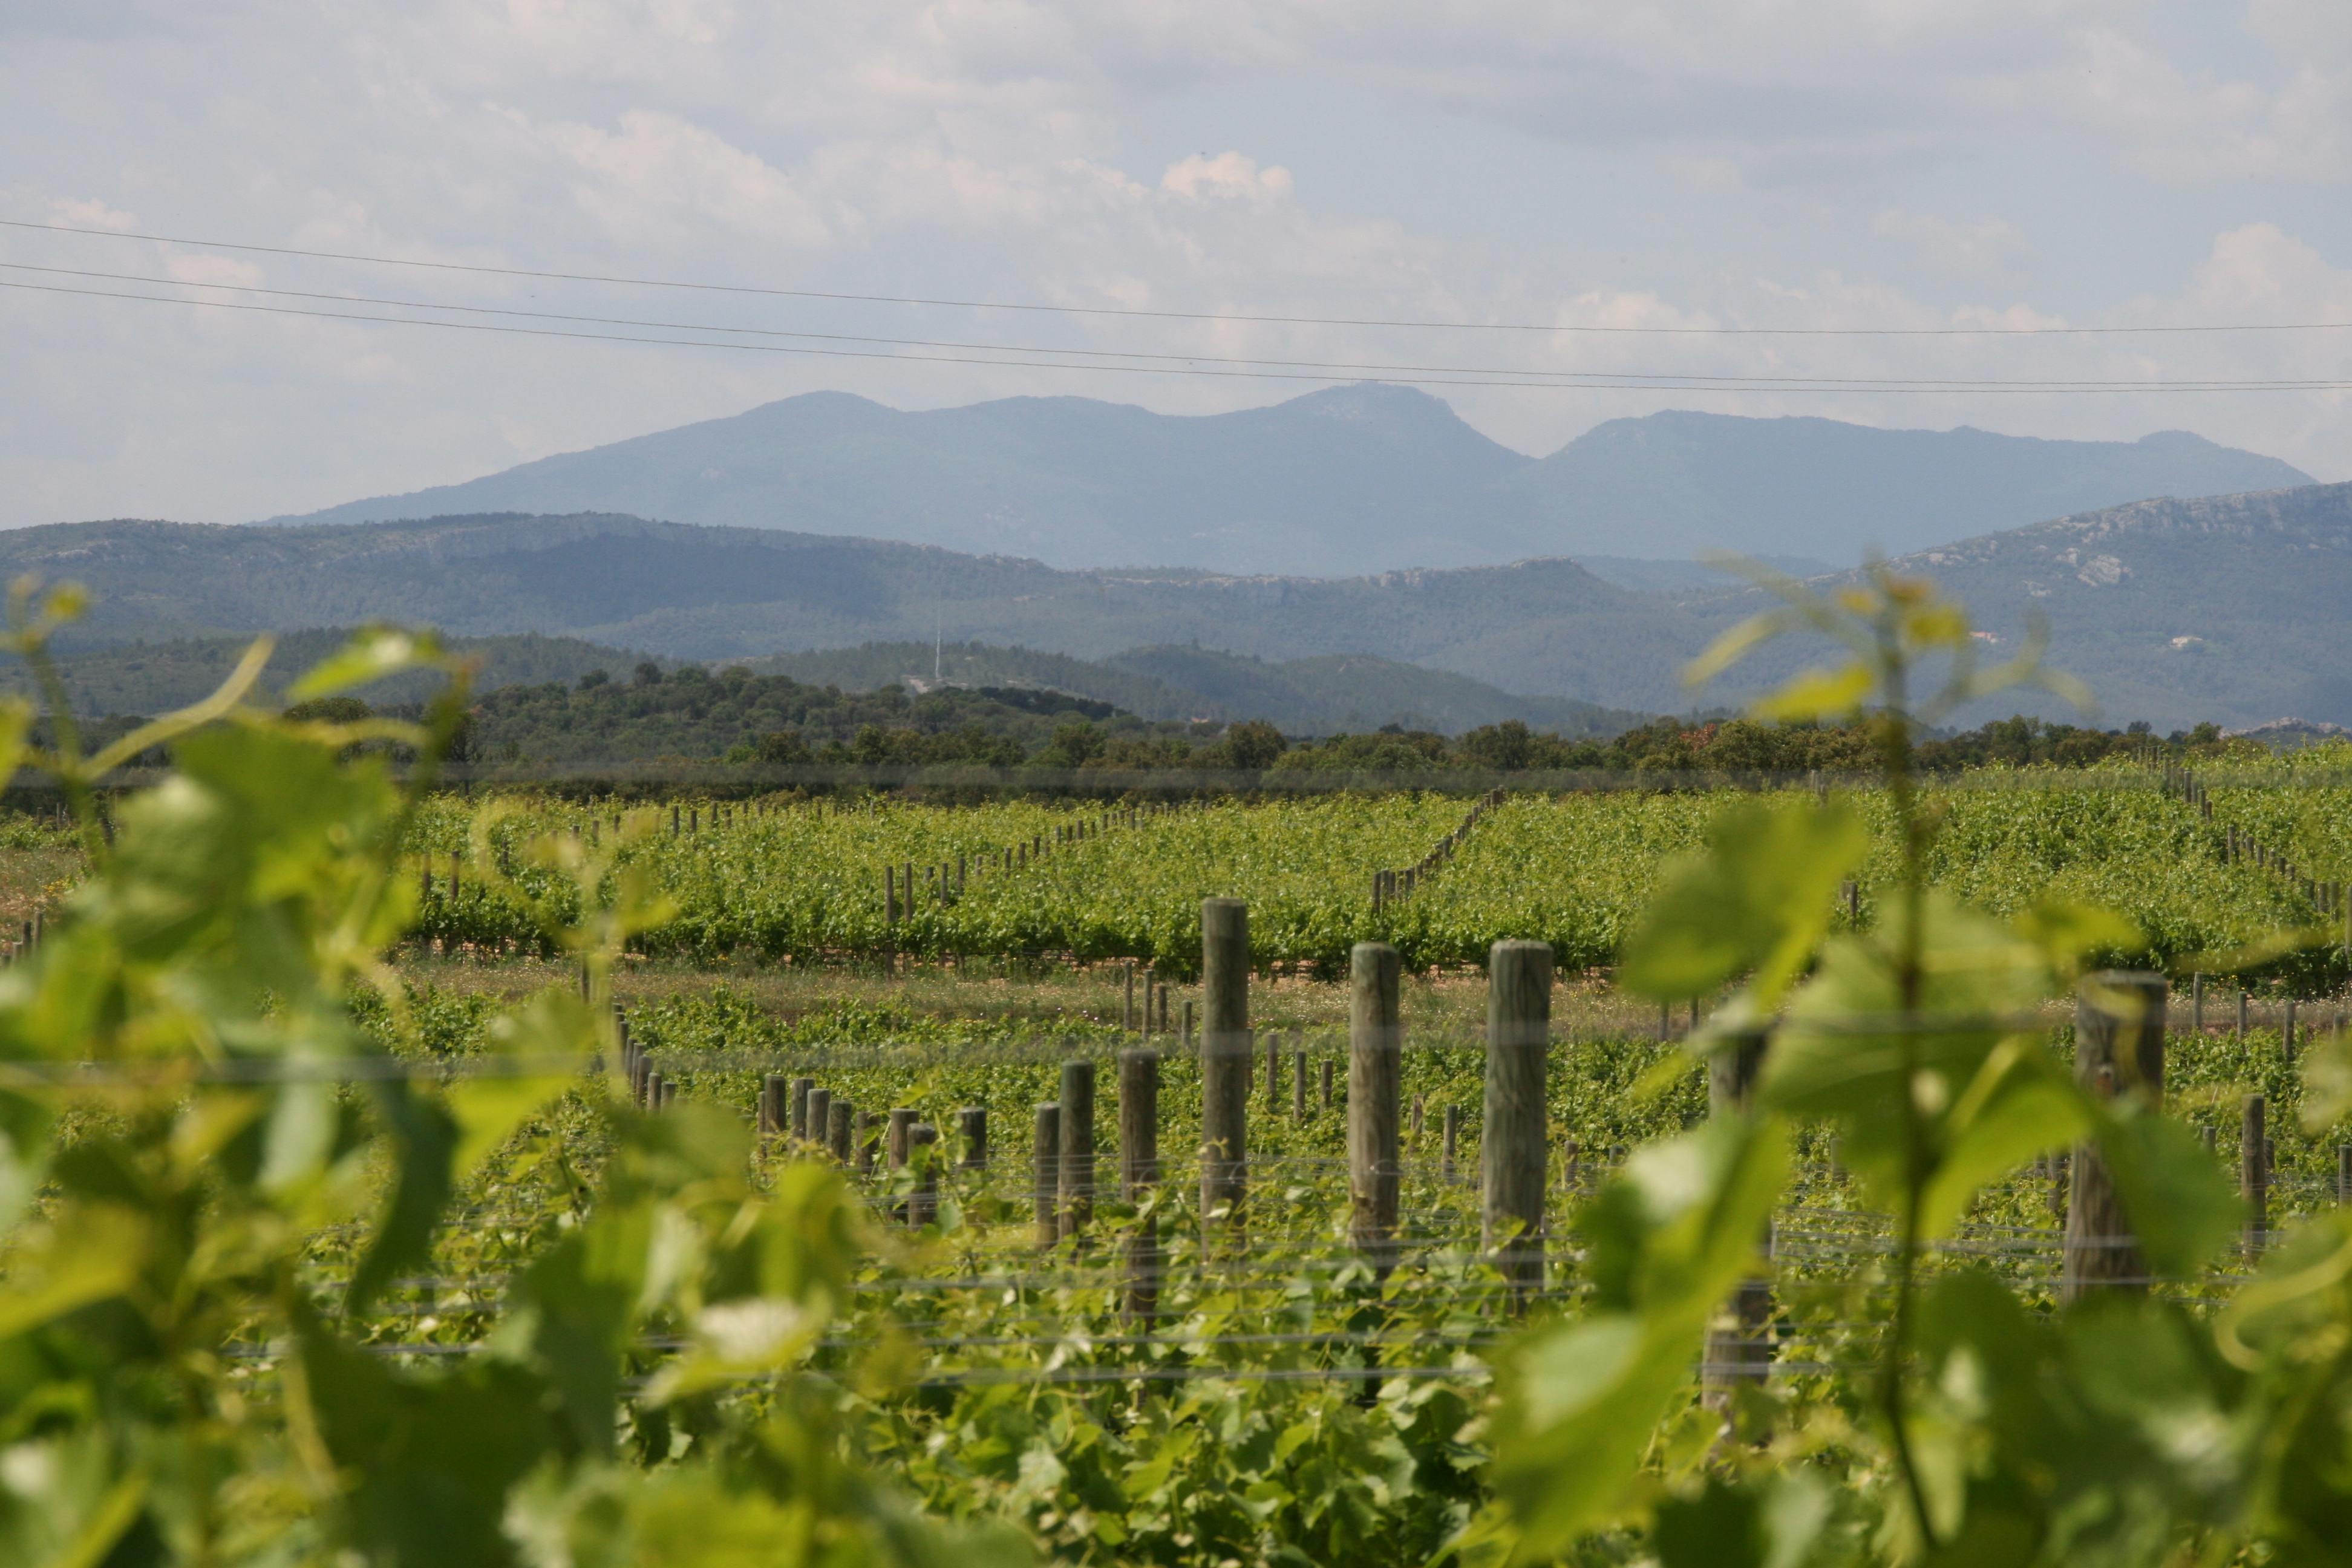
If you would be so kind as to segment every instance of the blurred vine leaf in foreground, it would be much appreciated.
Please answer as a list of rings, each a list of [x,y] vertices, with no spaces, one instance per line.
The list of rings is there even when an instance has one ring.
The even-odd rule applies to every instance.
[[[1924,727],[2015,684],[2081,696],[2074,683],[2042,668],[2039,630],[2013,661],[1980,670],[1968,618],[1928,584],[1874,565],[1832,598],[1763,573],[1785,604],[1729,632],[1694,672],[1712,675],[1782,632],[1810,627],[1845,647],[1845,662],[1804,671],[1758,706],[1771,718],[1864,720],[1874,736],[1901,865],[1868,930],[1837,931],[1829,912],[1837,881],[1861,858],[1857,832],[1839,802],[1740,803],[1727,810],[1704,851],[1678,863],[1621,956],[1627,984],[1666,1000],[1739,987],[1690,1048],[1703,1055],[1755,1028],[1771,1031],[1752,1104],[1636,1156],[1577,1219],[1593,1311],[1530,1331],[1510,1353],[1495,1477],[1523,1560],[1624,1552],[1631,1532],[1667,1568],[1883,1562],[2017,1565],[2339,1561],[2352,1535],[2352,1224],[2342,1208],[2304,1225],[2248,1283],[2196,1284],[2242,1219],[2233,1186],[2188,1131],[2135,1086],[2108,1100],[2086,1092],[2046,1039],[2045,1005],[2079,983],[2086,956],[2133,950],[2137,933],[2103,911],[2044,904],[2003,923],[1937,894],[1925,870],[1939,822],[1916,790],[1916,746]],[[1855,1360],[1807,1392],[1766,1388],[1711,1405],[1697,1398],[1696,1363],[1736,1280],[1760,1270],[1764,1220],[1782,1197],[1789,1163],[1763,1154],[1806,1125],[1836,1134],[1866,1205],[1892,1220],[1892,1241],[1843,1299],[1867,1319],[1839,1340]],[[2155,1279],[2057,1304],[1932,1250],[1988,1188],[2045,1152],[2095,1144]]]
[[[52,745],[31,754],[24,706],[0,706],[0,773],[32,763],[59,784],[81,820],[89,875],[51,916],[43,943],[0,977],[0,1562],[26,1568],[317,1563],[436,1568],[803,1563],[996,1564],[1026,1556],[1003,1532],[942,1531],[849,1460],[828,1392],[801,1363],[844,1296],[861,1224],[846,1190],[816,1167],[793,1168],[772,1194],[753,1188],[745,1131],[713,1109],[646,1118],[594,1064],[617,1062],[602,985],[613,942],[654,915],[577,846],[543,851],[587,891],[588,920],[564,935],[593,981],[589,1000],[558,990],[524,1001],[488,1030],[481,1058],[430,1062],[383,955],[415,911],[402,836],[464,710],[465,673],[425,637],[370,632],[295,689],[305,699],[405,668],[440,669],[451,679],[421,723],[293,721],[244,706],[268,649],[259,645],[215,696],[87,758],[63,710],[51,712]],[[604,1152],[586,1215],[520,1266],[486,1345],[465,1355],[385,1355],[372,1342],[405,1331],[374,1313],[404,1275],[428,1268],[457,1185],[495,1146],[540,1137],[558,1111],[590,1121]],[[72,603],[19,585],[13,646],[53,689],[45,640]],[[163,745],[173,756],[163,780],[105,806],[109,770]],[[354,1021],[360,996],[380,1001],[389,1034]],[[644,1343],[657,1333],[685,1347],[656,1360]]]

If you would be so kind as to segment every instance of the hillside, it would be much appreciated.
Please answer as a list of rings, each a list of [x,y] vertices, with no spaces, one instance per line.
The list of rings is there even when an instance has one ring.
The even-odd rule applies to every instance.
[[[1964,541],[1895,559],[1894,569],[1930,576],[1969,607],[1973,620],[1996,639],[1983,649],[1987,662],[2013,653],[2035,616],[2045,622],[2053,637],[2047,662],[2088,682],[2105,722],[2148,719],[2161,731],[2207,720],[2240,731],[2289,717],[2319,723],[2352,721],[2352,677],[2342,658],[2352,635],[2352,483],[2244,496],[2138,502]],[[1769,603],[1760,593],[1688,598],[1685,610],[1720,626]],[[1971,722],[2016,710],[2055,717],[2067,710],[2053,699],[2023,692],[1959,715]],[[1784,672],[1822,648],[1793,641],[1754,667],[1758,676]],[[1833,589],[1843,575],[1811,584]]]
[[[2156,497],[2207,496],[2308,486],[2311,478],[2284,462],[2215,445],[2188,432],[2160,432],[2131,443],[2050,440],[2007,436],[1965,427],[1946,431],[1879,429],[1814,417],[1759,418],[1674,411],[1607,422],[1503,482],[1501,490],[1531,505],[1556,528],[1549,552],[1688,559],[1711,547],[1854,565],[1873,547],[1893,555],[2054,517]]]
[[[234,636],[158,642],[135,641],[67,648],[57,658],[58,673],[76,711],[87,715],[129,714],[149,716],[194,703],[214,691],[249,647],[250,637]],[[475,689],[486,691],[510,685],[573,681],[594,668],[623,676],[644,656],[571,638],[528,634],[449,639],[452,648],[476,662]],[[282,632],[254,696],[258,701],[275,701],[292,680],[344,644],[349,634],[340,628]],[[367,694],[375,700],[414,700],[436,682],[432,678],[407,675],[379,683]],[[34,685],[28,667],[12,654],[0,653],[0,690],[31,694]]]
[[[945,637],[1101,658],[1139,647],[1192,644],[1276,660],[1362,653],[1452,671],[1507,690],[1654,710],[1685,704],[1675,671],[1704,637],[1694,621],[1656,599],[1611,586],[1563,559],[1454,572],[1401,573],[1342,579],[1248,577],[1176,572],[1058,572],[1027,560],[960,555],[936,548],[755,530],[699,528],[608,515],[472,517],[341,528],[266,528],[137,521],[55,525],[0,534],[0,573],[85,581],[100,599],[78,636],[86,642],[223,635],[382,620],[430,623],[464,637],[530,630],[679,658],[719,662],[796,650]]]
[[[1362,384],[1322,390],[1269,407],[1189,417],[1076,397],[1011,398],[959,408],[903,412],[842,393],[811,393],[720,418],[540,460],[458,484],[353,502],[277,522],[334,524],[487,513],[624,513],[665,521],[869,538],[1034,559],[1056,568],[1172,567],[1235,574],[1323,576],[1584,554],[1684,561],[1710,546],[1853,565],[1873,543],[1893,552],[2126,500],[2286,488],[2312,482],[2292,466],[2171,431],[2131,442],[2048,441],[1975,431],[1883,430],[1816,418],[1760,419],[1675,411],[1607,422],[1538,461],[1487,440],[1436,397],[1405,387]]]
[[[1440,728],[1482,716],[1463,705],[1496,700],[1356,661],[1366,657],[1459,676],[1500,692],[1658,712],[1737,700],[1739,685],[1692,694],[1678,671],[1716,632],[1759,602],[1743,592],[1649,595],[1612,585],[1568,561],[1328,579],[1169,572],[1058,572],[1032,562],[887,542],[585,517],[481,517],[341,528],[249,528],[141,522],[58,525],[0,535],[0,572],[85,581],[98,595],[81,644],[393,620],[437,624],[462,637],[529,631],[679,659],[730,661],[877,644],[921,645],[882,679],[926,670],[931,637],[1099,661],[1167,690],[1125,688],[1103,700],[1178,713],[1197,695],[1229,707],[1285,703],[1296,660],[1339,659],[1315,678],[1364,717],[1401,706]],[[1945,580],[2011,647],[2031,607],[2045,612],[2058,634],[2056,658],[2096,688],[2110,722],[2146,719],[2167,730],[2209,720],[2237,729],[2285,717],[2352,722],[2341,651],[2352,638],[2352,484],[2191,500],[2140,502],[1975,538],[1902,560]],[[1042,673],[1020,678],[1044,686],[1074,683]]]
[[[1449,734],[1515,719],[1539,730],[1570,735],[1610,734],[1642,721],[1647,715],[1555,698],[1515,696],[1465,677],[1366,655],[1334,655],[1276,662],[1194,646],[1134,648],[1093,661],[1024,649],[966,644],[877,643],[854,648],[788,654],[753,662],[753,668],[850,689],[931,680],[935,668],[944,679],[967,686],[1028,686],[1077,692],[1153,720],[1266,720],[1293,736],[1369,731],[1390,725]]]

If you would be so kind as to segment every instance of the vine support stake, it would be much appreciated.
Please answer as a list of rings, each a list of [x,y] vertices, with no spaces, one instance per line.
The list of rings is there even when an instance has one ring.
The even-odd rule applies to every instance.
[[[961,1165],[966,1170],[985,1170],[989,1163],[987,1112],[984,1107],[968,1107],[959,1110],[958,1117],[961,1146]]]
[[[1096,1070],[1092,1061],[1073,1060],[1063,1063],[1060,1070],[1059,1164],[1057,1174],[1059,1235],[1064,1238],[1075,1238],[1084,1230],[1092,1215],[1096,1173],[1095,1127]]]
[[[2265,1096],[2258,1093],[2245,1096],[2242,1108],[2241,1162],[2241,1183],[2248,1211],[2242,1250],[2250,1265],[2260,1260],[2267,1235],[2269,1175]]]
[[[1486,1074],[1482,1142],[1483,1242],[1524,1304],[1525,1293],[1541,1287],[1544,1272],[1546,1076],[1554,956],[1548,942],[1505,940],[1490,948]]]
[[[2077,995],[2075,1070],[2078,1082],[2099,1098],[2130,1097],[2154,1113],[2163,1102],[2168,986],[2163,976],[2155,973],[2108,972],[2086,976]],[[2095,1289],[2144,1289],[2149,1271],[2136,1245],[2103,1153],[2095,1142],[2077,1145],[2072,1158],[2061,1286],[2061,1300],[2073,1302]]]
[[[1202,1089],[1202,1213],[1206,1220],[1224,1210],[1228,1225],[1238,1228],[1246,1193],[1246,1112],[1254,1048],[1249,1013],[1249,950],[1246,904],[1236,898],[1210,898],[1202,905],[1202,1026],[1200,1048]],[[1191,1035],[1192,1005],[1187,1003],[1187,1036]]]
[[[1351,1208],[1351,1239],[1384,1270],[1393,1265],[1391,1246],[1398,1223],[1402,1171],[1399,1146],[1399,1102],[1403,1028],[1401,1015],[1401,956],[1387,943],[1360,942],[1351,951],[1349,1083],[1347,1105],[1347,1139]]]
[[[1118,1058],[1121,1197],[1130,1203],[1139,1203],[1160,1176],[1157,1137],[1160,1055],[1150,1050],[1132,1049],[1120,1052]],[[1124,1311],[1129,1324],[1148,1325],[1154,1321],[1161,1265],[1156,1215],[1140,1215],[1124,1244],[1125,1275]]]
[[[1037,1104],[1034,1109],[1033,1156],[1034,1217],[1038,1246],[1050,1247],[1058,1237],[1058,1188],[1056,1175],[1059,1160],[1059,1104],[1050,1102]]]
[[[909,1127],[910,1158],[916,1168],[915,1184],[907,1205],[907,1223],[910,1228],[920,1228],[935,1222],[938,1211],[938,1131],[932,1124],[919,1123]]]
[[[1706,1344],[1702,1379],[1710,1405],[1727,1404],[1731,1390],[1741,1384],[1763,1382],[1773,1352],[1768,1330],[1773,1306],[1769,1279],[1761,1272],[1744,1276],[1735,1289],[1728,1318],[1710,1329]],[[1710,1113],[1718,1116],[1737,1116],[1749,1109],[1769,1045],[1769,1033],[1755,1029],[1734,1034],[1724,1040],[1708,1061]],[[1761,1238],[1761,1256],[1769,1261],[1774,1251],[1773,1222],[1768,1216]]]

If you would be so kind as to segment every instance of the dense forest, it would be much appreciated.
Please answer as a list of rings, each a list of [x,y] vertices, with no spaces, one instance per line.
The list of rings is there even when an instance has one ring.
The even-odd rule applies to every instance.
[[[570,683],[511,684],[480,694],[471,711],[458,760],[492,770],[574,770],[613,763],[689,763],[744,768],[968,765],[1118,773],[1232,769],[1281,773],[1424,773],[1588,770],[1644,773],[1854,772],[1870,768],[1873,737],[1862,727],[1769,724],[1745,719],[1658,719],[1606,739],[1557,735],[1512,720],[1451,736],[1392,726],[1369,732],[1299,740],[1261,719],[1227,724],[1145,720],[1102,701],[1031,688],[942,688],[917,693],[897,685],[855,693],[732,667],[714,673],[694,664],[667,670],[648,661],[617,676],[598,668]],[[2143,725],[2111,731],[2018,717],[1924,742],[1922,763],[1939,771],[1989,763],[2084,765],[2158,744],[2203,755],[2258,742],[2228,741],[2210,723],[2159,739]]]

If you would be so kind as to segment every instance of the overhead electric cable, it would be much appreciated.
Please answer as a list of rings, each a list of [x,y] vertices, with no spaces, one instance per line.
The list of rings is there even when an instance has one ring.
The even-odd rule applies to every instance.
[[[2086,327],[2074,326],[1853,327],[1659,326],[1543,322],[1507,322],[1165,310],[866,293],[646,278],[430,260],[100,228],[58,223],[0,218],[0,227],[184,246],[189,247],[525,279],[835,301],[1124,318],[1271,324],[1615,335],[1898,337],[2124,335],[2249,331],[2268,332],[2352,329],[2352,321],[2269,322]]]
[[[320,310],[230,300],[152,295],[0,279],[0,289],[272,315],[478,332],[789,355],[1087,372],[1321,383],[1366,382],[1402,385],[1569,390],[1601,389],[1835,395],[1857,393],[1928,395],[2329,391],[2352,390],[2352,380],[2311,379],[2035,382],[1967,381],[1908,382],[1898,379],[1764,378],[1710,377],[1695,373],[1506,373],[1491,375],[1367,375],[1184,364],[1127,364],[869,350],[662,337]],[[1540,381],[1519,378],[1530,374],[1548,376]],[[1039,349],[1016,352],[1036,353],[1066,351]]]
[[[1949,387],[2135,388],[2161,383],[2042,378],[1946,378],[1721,374],[1703,372],[1570,371],[1522,366],[1491,366],[1328,361],[1060,347],[1055,345],[896,337],[584,314],[183,279],[165,277],[0,261],[2,270],[356,305],[646,329],[1015,354],[1055,355],[1104,361],[1136,360],[1174,363],[1275,367],[1388,374],[1507,375],[1577,381],[1763,384],[1778,388],[1794,385]]]

